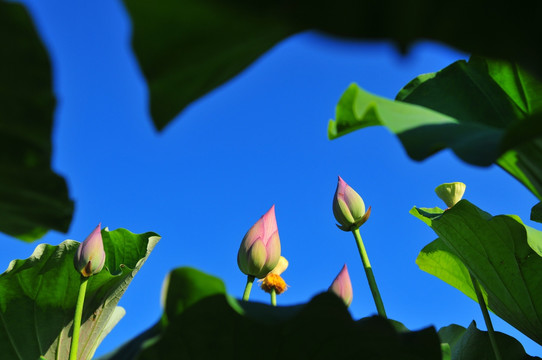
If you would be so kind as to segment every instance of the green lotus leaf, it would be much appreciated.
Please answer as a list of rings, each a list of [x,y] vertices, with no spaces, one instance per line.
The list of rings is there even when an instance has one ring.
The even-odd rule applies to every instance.
[[[73,259],[79,243],[72,240],[67,240],[56,246],[42,244],[36,247],[31,257],[24,260],[14,260],[0,277],[0,319],[3,323],[0,327],[0,354],[7,359],[37,359],[42,355],[47,359],[68,359],[72,329],[72,325],[79,288],[81,275],[74,268]],[[89,280],[82,320],[78,360],[91,359],[98,345],[124,314],[124,309],[117,307],[117,303],[131,281],[145,261],[160,238],[154,233],[134,234],[122,228],[112,231],[102,230],[106,261],[104,269]]]
[[[412,359],[441,359],[440,342],[433,327],[417,331],[408,331],[402,324],[375,316],[354,321],[343,302],[335,294],[328,292],[316,296],[307,303],[294,306],[274,307],[258,303],[239,301],[226,294],[224,284],[219,279],[191,268],[178,268],[168,275],[163,316],[159,323],[113,353],[101,358],[101,360],[187,358],[253,359],[255,355],[263,359],[276,359],[282,357],[301,359],[330,359],[338,356],[347,358]]]
[[[486,1],[471,2],[463,1],[441,4],[427,0],[405,1],[398,2],[393,0],[371,1],[340,0],[321,8],[306,1],[253,2],[244,0],[219,1],[173,0],[156,0],[152,2],[137,0],[124,0],[133,22],[133,47],[149,87],[150,109],[156,127],[161,130],[188,104],[235,76],[262,54],[287,37],[306,30],[313,30],[342,38],[391,40],[403,51],[407,52],[409,45],[421,39],[435,40],[467,52],[518,61],[538,75],[542,75],[542,38],[538,29],[539,9],[531,7],[529,12],[525,12],[526,4],[509,5]]]
[[[486,166],[496,163],[522,183],[538,198],[542,199],[542,125],[542,83],[514,63],[474,57],[467,62],[460,60],[437,72],[418,76],[403,88],[397,96],[397,101],[388,100],[371,94],[352,84],[344,93],[338,103],[335,120],[330,121],[328,128],[328,138],[334,139],[355,130],[382,124],[398,136],[409,156],[416,160],[422,160],[445,148],[449,148],[461,159],[470,164]]]
[[[460,290],[476,301],[472,283],[469,278],[469,273],[473,275],[481,285],[489,309],[523,333],[540,344],[542,343],[542,293],[538,290],[542,284],[542,232],[525,225],[517,216],[511,215],[492,216],[464,199],[448,210],[412,208],[411,213],[431,227],[439,237],[423,249],[418,257],[417,262],[421,269],[437,277]]]
[[[496,359],[494,353],[489,337],[488,332],[477,329],[474,320],[467,329],[461,326],[454,324],[441,328],[438,333],[442,341],[450,345],[450,360],[478,360],[483,359],[492,360]],[[512,337],[500,332],[495,332],[495,339],[502,359],[511,360],[517,360],[540,359],[539,357],[533,357],[528,355],[519,341]]]
[[[51,134],[55,104],[49,58],[28,14],[22,5],[12,2],[0,1],[0,42],[2,49],[0,60],[0,108],[2,112],[0,119],[0,211],[0,231],[16,238],[30,242],[40,238],[49,230],[66,232],[69,227],[73,211],[73,204],[69,197],[65,180],[51,170]]]

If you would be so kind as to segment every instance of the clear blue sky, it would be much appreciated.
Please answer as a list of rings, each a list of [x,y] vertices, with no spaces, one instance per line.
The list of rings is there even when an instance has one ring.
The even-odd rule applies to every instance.
[[[418,74],[435,71],[466,56],[437,44],[423,43],[414,46],[408,56],[402,57],[390,44],[340,41],[312,33],[299,34],[279,44],[239,76],[193,104],[162,132],[157,134],[150,119],[146,85],[130,46],[131,23],[120,1],[26,0],[52,57],[58,106],[55,117],[53,167],[67,179],[71,196],[77,204],[69,234],[49,233],[42,242],[57,244],[67,238],[82,241],[99,222],[111,229],[123,227],[135,232],[155,231],[164,237],[120,301],[128,314],[105,340],[96,355],[106,353],[151,326],[159,318],[161,281],[172,268],[189,265],[223,278],[229,292],[240,298],[247,278],[237,268],[236,257],[240,242],[249,227],[275,203],[283,254],[290,262],[290,268],[282,275],[291,288],[278,298],[279,305],[302,303],[328,287],[345,262],[353,282],[354,300],[350,309],[355,319],[376,313],[352,235],[337,230],[330,206],[339,174],[374,208],[370,219],[361,230],[389,316],[414,329],[432,325],[439,327],[455,323],[467,327],[472,319],[485,329],[478,305],[457,290],[418,269],[415,259],[422,247],[436,237],[431,230],[408,213],[412,206],[443,206],[432,190],[442,182],[462,181],[467,184],[466,198],[492,214],[516,214],[528,222],[530,208],[537,201],[527,190],[498,167],[478,168],[462,164],[447,150],[421,163],[408,159],[398,140],[384,128],[369,128],[330,142],[327,138],[327,124],[343,91],[353,82],[374,93],[391,98],[407,82]],[[6,267],[11,259],[28,257],[37,243],[27,245],[0,234],[4,249],[0,254],[1,266]],[[493,315],[495,328],[519,339],[531,355],[542,355],[540,347]],[[252,300],[268,302],[268,295],[254,287]]]

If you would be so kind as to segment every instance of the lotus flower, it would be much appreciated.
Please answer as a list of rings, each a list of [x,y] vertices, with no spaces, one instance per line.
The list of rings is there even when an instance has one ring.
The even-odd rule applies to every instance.
[[[273,270],[270,272],[277,275],[280,275],[288,268],[289,264],[288,260],[284,257],[282,256],[281,255],[277,264]]]
[[[98,273],[102,270],[105,263],[105,256],[101,231],[101,224],[99,224],[85,240],[79,246],[76,254],[74,258],[74,266],[85,278]]]
[[[454,182],[452,183],[445,183],[438,186],[435,190],[438,197],[444,201],[449,208],[453,207],[455,204],[461,200],[466,189],[466,185],[461,182]]]
[[[356,229],[366,222],[370,215],[371,207],[365,212],[365,205],[359,194],[355,191],[339,176],[337,188],[333,200],[333,211],[335,218],[340,225],[336,225],[342,230],[347,231],[351,231]]]
[[[343,300],[347,307],[351,304],[353,297],[353,292],[351,282],[347,268],[346,263],[342,269],[333,282],[330,287],[329,291],[333,292]]]
[[[238,265],[240,269],[244,274],[260,278],[264,278],[269,272],[275,268],[280,258],[281,249],[276,220],[275,215],[275,206],[273,205],[270,210],[259,219],[247,232],[242,241],[238,254]]]

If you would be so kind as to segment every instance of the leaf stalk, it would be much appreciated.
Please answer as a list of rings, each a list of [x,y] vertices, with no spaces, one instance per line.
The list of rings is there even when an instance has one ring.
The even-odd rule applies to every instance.
[[[476,278],[469,272],[470,277],[477,297],[480,308],[482,312],[488,333],[495,357],[496,360],[502,360],[497,344],[496,340],[493,326],[491,320],[481,289],[480,285]]]

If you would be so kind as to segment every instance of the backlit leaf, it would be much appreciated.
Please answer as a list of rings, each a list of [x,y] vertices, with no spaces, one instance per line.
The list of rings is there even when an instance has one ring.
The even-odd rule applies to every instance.
[[[47,359],[68,359],[76,300],[78,293],[81,275],[74,268],[73,259],[79,243],[72,240],[67,240],[56,246],[42,244],[37,247],[31,257],[25,260],[14,260],[0,277],[0,318],[2,322],[0,329],[0,354],[7,359],[37,359],[41,354]],[[91,277],[89,281],[83,314],[78,360],[91,359],[98,345],[124,314],[124,310],[116,306],[121,296],[160,238],[155,233],[148,233],[136,235],[122,228],[111,232],[102,230],[106,259],[105,267],[100,273]]]

